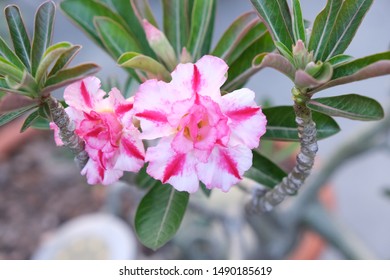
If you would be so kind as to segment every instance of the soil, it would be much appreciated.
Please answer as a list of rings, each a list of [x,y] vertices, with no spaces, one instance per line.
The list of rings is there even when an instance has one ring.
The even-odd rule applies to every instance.
[[[73,163],[72,156],[63,148],[56,147],[50,130],[31,133],[22,146],[20,142],[16,150],[9,149],[0,151],[0,259],[29,259],[39,244],[55,229],[63,223],[70,219],[83,214],[98,211],[102,206],[104,198],[104,188],[100,186],[92,187],[87,185],[84,177],[80,175],[75,164]],[[0,132],[0,142],[6,141],[10,142],[14,141],[18,143],[23,136],[19,134],[12,134],[4,135],[6,127],[1,127]],[[5,140],[12,136],[15,140]]]

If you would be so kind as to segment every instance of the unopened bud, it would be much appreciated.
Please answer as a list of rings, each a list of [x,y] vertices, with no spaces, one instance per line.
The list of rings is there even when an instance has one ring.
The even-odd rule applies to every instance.
[[[156,54],[166,65],[169,69],[171,71],[176,67],[177,63],[175,52],[173,48],[166,37],[164,33],[144,19],[143,21],[143,25],[149,45]]]

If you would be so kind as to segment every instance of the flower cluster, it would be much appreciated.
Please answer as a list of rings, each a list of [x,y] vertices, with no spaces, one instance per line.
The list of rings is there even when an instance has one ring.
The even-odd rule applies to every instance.
[[[69,106],[66,110],[76,126],[75,132],[85,141],[90,160],[82,172],[91,184],[98,183],[108,184],[117,180],[124,171],[137,171],[147,162],[147,173],[154,178],[170,184],[178,190],[192,193],[198,190],[200,180],[208,189],[217,188],[227,192],[230,187],[241,180],[244,173],[252,164],[252,149],[258,146],[260,137],[265,133],[266,120],[260,108],[254,101],[254,93],[248,89],[241,89],[222,96],[220,88],[226,80],[227,64],[219,58],[211,56],[205,56],[195,63],[179,64],[172,73],[172,80],[168,83],[152,79],[143,83],[136,94],[133,102],[123,98],[117,89],[112,89],[107,98],[104,98],[105,93],[99,89],[100,83],[96,78],[89,78],[68,87],[65,91],[65,100]],[[141,139],[160,139],[156,146],[149,147],[145,154]],[[137,121],[140,125],[142,133],[133,125]]]

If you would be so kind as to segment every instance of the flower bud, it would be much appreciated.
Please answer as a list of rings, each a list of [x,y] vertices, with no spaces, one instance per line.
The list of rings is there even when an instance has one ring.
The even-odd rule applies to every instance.
[[[321,71],[323,67],[323,63],[320,61],[319,61],[316,63],[315,63],[312,61],[306,65],[305,69],[304,69],[306,73],[307,73],[313,77],[316,77]]]
[[[165,63],[169,70],[173,70],[177,65],[177,61],[175,53],[173,48],[166,37],[164,33],[144,19],[143,21],[143,25],[149,45],[159,58]]]

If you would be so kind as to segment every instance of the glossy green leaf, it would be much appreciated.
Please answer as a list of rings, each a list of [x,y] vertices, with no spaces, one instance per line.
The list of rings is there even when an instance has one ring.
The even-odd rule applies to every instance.
[[[238,17],[227,29],[221,37],[213,51],[211,54],[225,60],[233,52],[236,47],[241,41],[244,36],[250,31],[252,27],[256,25],[259,21],[259,20],[255,12],[251,11],[253,12],[248,12]]]
[[[207,39],[211,39],[206,36],[209,29],[210,24],[212,24],[213,12],[215,5],[215,0],[210,0],[206,1],[202,0],[195,0],[192,12],[190,33],[187,45],[187,49],[190,53],[195,61],[200,57],[203,47]]]
[[[136,52],[140,53],[141,51],[140,47],[136,39],[132,37],[132,35],[118,23],[108,18],[104,17],[95,17],[94,21],[98,32],[101,39],[104,45],[107,50],[116,61],[121,55],[127,52]],[[127,69],[130,74],[136,79],[140,81],[138,76],[133,69]]]
[[[164,245],[174,236],[178,229],[185,213],[189,198],[189,194],[186,192],[179,192],[169,185],[163,185],[159,182],[146,194],[139,204],[135,217],[135,229],[139,239],[146,247],[156,250]]]
[[[76,46],[73,46],[68,49],[59,57],[48,75],[49,76],[55,75],[56,73],[66,67],[72,60],[79,51],[81,48],[82,47],[78,45],[74,45]]]
[[[379,76],[386,75],[390,74],[390,51],[386,52],[380,53],[361,58],[345,63],[334,69],[333,73],[332,80],[325,84],[319,87],[314,89],[309,92],[313,93],[338,85],[357,81]]]
[[[86,63],[88,64],[83,64],[76,66],[72,68],[68,68],[60,71],[56,74],[47,79],[44,87],[41,93],[49,93],[54,90],[61,87],[65,86],[82,79],[86,77],[94,74],[100,70],[100,68],[98,65],[91,63]]]
[[[348,94],[348,95],[320,98],[309,100],[308,107],[316,111],[327,115],[339,117],[344,117],[349,119],[366,121],[379,120],[384,117],[384,112],[382,106],[375,100],[371,98],[355,94]]]
[[[30,73],[25,70],[23,74],[23,75],[22,79],[14,83],[11,79],[10,81],[6,78],[7,81],[9,85],[12,89],[18,90],[21,94],[34,98],[39,96],[39,93],[38,86],[35,80],[31,75]]]
[[[118,60],[118,64],[122,67],[129,67],[135,69],[141,70],[151,74],[151,78],[155,78],[169,82],[171,79],[171,75],[163,65],[157,61],[150,57],[134,52],[127,52],[122,55]]]
[[[190,18],[187,17],[190,4],[188,0],[162,0],[163,8],[163,13],[164,21],[163,19],[164,28],[164,32],[170,42],[175,50],[177,55],[182,52],[182,48],[186,45],[188,39],[190,23]]]
[[[294,110],[292,106],[277,106],[279,107],[264,108],[263,111],[267,118],[267,129],[266,133],[262,137],[263,139],[267,139],[287,141],[299,141],[298,135],[297,126],[295,122],[295,114]],[[318,140],[326,138],[338,133],[341,130],[335,120],[328,116],[317,112],[312,112],[312,116],[313,120],[316,124],[317,130],[317,138]]]
[[[252,27],[248,30],[248,31],[241,39],[235,47],[229,54],[226,58],[226,63],[230,66],[233,62],[237,61],[242,54],[249,48],[259,40],[266,34],[267,30],[265,26],[262,22],[259,22]]]
[[[32,112],[25,120],[20,130],[21,134],[23,132],[32,125],[35,120],[39,118],[39,113],[37,109],[36,111]]]
[[[110,10],[107,6],[95,1],[91,0],[65,0],[60,3],[60,6],[64,13],[71,19],[84,31],[100,46],[104,49],[104,45],[97,33],[94,23],[94,17],[104,17],[109,18],[118,23],[122,23],[123,19],[117,14]]]
[[[147,166],[147,164],[146,163],[136,175],[135,180],[135,182],[137,187],[144,189],[150,188],[157,184],[161,185],[161,183],[153,178],[146,172]]]
[[[43,55],[41,62],[38,67],[36,73],[35,77],[36,81],[38,84],[42,84],[42,82],[46,76],[48,70],[50,66],[51,65],[65,53],[70,50],[72,46],[70,43],[66,42],[62,42],[54,45],[47,49],[45,53]]]
[[[283,43],[275,41],[274,43],[276,47],[282,56],[283,56],[287,59],[292,63],[294,63],[294,60],[292,51],[288,48]]]
[[[25,69],[25,65],[23,63],[19,58],[11,49],[5,41],[0,36],[0,56],[2,56],[7,60],[13,64],[18,68],[22,70]]]
[[[270,33],[264,33],[259,39],[243,52],[239,58],[230,66],[228,74],[228,78],[222,89],[229,92],[239,88],[252,76],[261,69],[261,67],[252,65],[252,61],[260,54],[271,52],[274,50],[274,44],[271,37]]]
[[[205,184],[201,182],[200,183],[200,188],[202,192],[206,197],[210,197],[212,192],[212,190],[207,188]]]
[[[278,166],[270,160],[259,153],[253,149],[253,164],[251,168],[246,172],[245,172],[244,176],[253,180],[258,183],[271,188],[278,184],[287,174]]]
[[[325,42],[322,55],[317,57],[320,60],[324,61],[334,56],[342,53],[346,50],[353,38],[365,15],[368,11],[374,0],[345,0],[342,5],[340,10],[337,15],[334,25],[330,32],[328,40]]]
[[[128,52],[142,52],[138,43],[135,38],[124,29],[121,25],[114,21],[108,18],[104,17],[96,17],[94,21],[95,21],[96,28],[102,41],[109,52],[115,59],[118,59],[123,53]]]
[[[322,59],[325,49],[327,43],[332,29],[335,23],[337,16],[342,4],[343,0],[328,0],[326,5],[324,9],[318,14],[315,20],[313,25],[309,43],[308,48],[310,51],[314,51],[314,57],[316,61]]]
[[[129,0],[100,0],[100,2],[103,2],[119,15],[128,26],[124,25],[129,33],[135,38],[137,38],[139,43],[142,48],[144,54],[156,58],[148,43],[146,39],[146,35],[143,27],[140,22],[139,18],[138,18],[134,9]]]
[[[216,11],[217,1],[214,0],[214,1],[211,12],[211,16],[210,21],[207,28],[204,42],[203,43],[199,57],[204,56],[202,55],[210,54],[212,41],[214,32],[215,21],[216,17]]]
[[[19,109],[14,111],[8,112],[1,115],[0,116],[0,126],[1,126],[13,120],[27,112],[32,109],[38,106],[35,104],[33,104]]]
[[[294,44],[294,39],[292,27],[292,21],[289,8],[286,0],[250,0],[257,11],[260,17],[266,25],[274,40],[275,41],[282,42],[285,46],[290,47]]]
[[[340,54],[331,58],[327,61],[333,68],[334,69],[354,59],[353,58],[353,57],[349,55],[341,54]]]
[[[0,95],[2,96],[6,93],[12,93],[24,95],[30,95],[29,93],[22,90],[18,90],[14,89],[11,87],[9,85],[6,78],[4,77],[0,77]]]
[[[305,42],[306,40],[306,36],[304,20],[302,14],[300,3],[300,0],[292,0],[292,8],[293,20],[292,18],[293,24],[293,33],[295,41],[296,43],[299,39]]]
[[[31,44],[19,9],[17,6],[11,5],[12,6],[7,6],[5,10],[5,14],[9,30],[10,35],[14,46],[15,53],[23,63],[27,69],[30,69],[30,60]]]
[[[48,119],[43,118],[40,116],[32,122],[31,127],[36,128],[34,129],[49,130],[50,128],[50,123]]]
[[[42,4],[38,9],[35,18],[35,25],[31,56],[31,68],[32,74],[34,77],[38,68],[43,55],[45,51],[50,45],[52,38],[52,31],[54,22],[55,10],[55,5],[53,1],[49,1]]]
[[[19,69],[14,65],[9,62],[2,57],[0,57],[0,75],[5,76],[9,76],[16,80],[17,81],[21,80],[23,76],[23,71]]]

